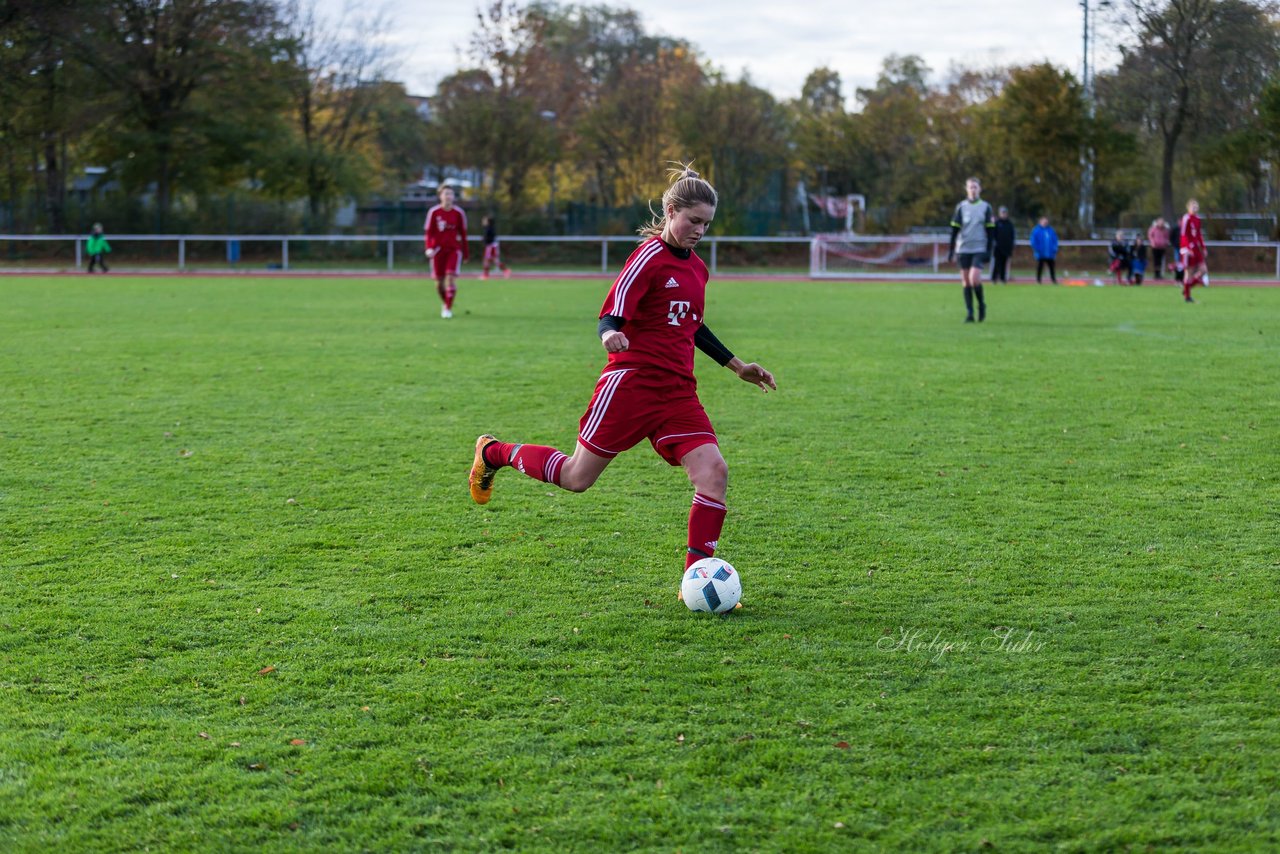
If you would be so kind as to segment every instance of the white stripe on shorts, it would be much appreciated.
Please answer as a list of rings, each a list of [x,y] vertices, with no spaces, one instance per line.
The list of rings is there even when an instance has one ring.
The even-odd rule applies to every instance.
[[[590,440],[595,433],[606,412],[613,395],[624,376],[631,369],[622,369],[612,372],[608,372],[602,375],[604,386],[593,407],[592,412],[585,427],[580,434],[583,439]]]

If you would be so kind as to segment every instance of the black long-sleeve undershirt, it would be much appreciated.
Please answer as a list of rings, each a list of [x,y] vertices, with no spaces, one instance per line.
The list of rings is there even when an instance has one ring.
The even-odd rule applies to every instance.
[[[734,358],[734,354],[703,324],[698,329],[695,334],[694,341],[699,350],[706,354],[720,365],[725,366]],[[598,325],[598,336],[602,338],[607,333],[611,331],[621,331],[626,319],[618,316],[606,314],[600,318]]]

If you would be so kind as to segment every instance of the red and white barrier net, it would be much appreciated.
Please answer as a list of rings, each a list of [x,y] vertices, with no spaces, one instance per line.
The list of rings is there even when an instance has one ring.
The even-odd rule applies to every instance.
[[[934,277],[945,262],[947,249],[945,242],[933,235],[916,235],[873,237],[846,233],[842,234],[819,234],[812,237],[810,252],[810,275],[815,278],[907,278]]]

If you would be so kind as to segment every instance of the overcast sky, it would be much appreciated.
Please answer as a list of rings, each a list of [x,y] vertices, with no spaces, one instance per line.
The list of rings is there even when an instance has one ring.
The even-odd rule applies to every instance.
[[[1078,0],[739,0],[649,0],[643,3],[606,3],[639,9],[647,31],[687,39],[703,57],[735,78],[745,69],[755,83],[783,99],[796,97],[808,72],[824,64],[840,72],[847,98],[858,87],[873,84],[883,58],[892,53],[921,55],[940,81],[953,63],[979,67],[1047,61],[1081,74],[1082,12]],[[383,9],[392,23],[390,38],[400,52],[399,75],[413,94],[432,95],[441,79],[459,68],[476,22],[477,0],[364,0],[356,9]],[[315,0],[322,13],[337,15],[350,0]],[[1103,47],[1095,58],[1101,67],[1114,64],[1111,51]],[[578,5],[593,5],[600,0],[584,0]]]

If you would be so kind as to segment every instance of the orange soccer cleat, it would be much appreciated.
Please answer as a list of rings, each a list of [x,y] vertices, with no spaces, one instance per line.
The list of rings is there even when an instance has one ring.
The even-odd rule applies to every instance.
[[[473,463],[469,473],[470,494],[474,502],[478,504],[485,504],[489,502],[493,491],[493,482],[498,469],[489,465],[484,459],[483,450],[490,444],[497,441],[495,437],[484,433],[476,439]]]

